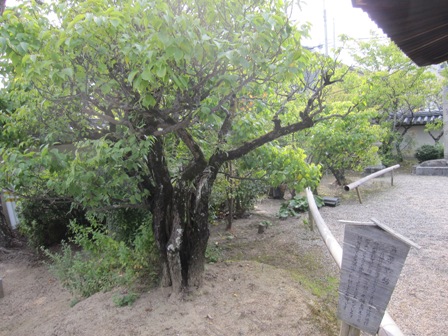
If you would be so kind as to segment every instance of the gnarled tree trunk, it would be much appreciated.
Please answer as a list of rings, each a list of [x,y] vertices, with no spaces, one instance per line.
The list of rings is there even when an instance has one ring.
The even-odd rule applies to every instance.
[[[152,174],[152,181],[159,181],[159,186],[151,185],[151,181],[146,181],[145,185],[149,187],[152,199],[148,200],[153,217],[153,230],[159,249],[162,266],[162,286],[172,286],[174,292],[179,292],[188,287],[197,287],[201,285],[205,261],[205,251],[207,246],[209,235],[208,219],[209,215],[208,205],[211,192],[218,170],[218,166],[213,167],[209,166],[202,168],[202,164],[197,167],[196,176],[192,182],[179,180],[173,185],[171,181],[167,165],[165,160],[161,141],[156,141],[148,160],[148,166]]]
[[[337,183],[339,186],[343,186],[347,184],[347,182],[344,171],[340,169],[336,169],[331,167],[328,168],[336,179]]]
[[[173,286],[173,291],[178,292],[187,287],[200,287],[205,260],[205,252],[209,238],[208,215],[208,206],[211,189],[215,177],[213,173],[206,173],[199,178],[194,191],[184,186],[177,186],[173,188],[161,188],[158,194],[153,196],[152,206],[153,220],[153,228],[158,245],[162,264],[162,286]]]

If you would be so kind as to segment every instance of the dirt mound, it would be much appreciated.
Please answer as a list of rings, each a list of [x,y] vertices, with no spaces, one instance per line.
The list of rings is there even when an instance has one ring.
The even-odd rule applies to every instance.
[[[48,272],[45,266],[31,266],[26,262],[2,262],[0,270],[4,278],[5,297],[1,299],[0,312],[1,335],[7,336],[40,335],[108,335],[285,335],[316,335],[325,334],[315,319],[313,297],[286,271],[257,262],[229,262],[207,265],[203,288],[181,300],[170,297],[168,289],[159,288],[143,294],[131,307],[116,307],[112,300],[117,291],[96,294],[70,308],[71,297]]]

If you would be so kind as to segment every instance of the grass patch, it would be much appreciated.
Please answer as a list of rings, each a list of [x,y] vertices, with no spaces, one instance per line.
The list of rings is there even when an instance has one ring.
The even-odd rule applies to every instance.
[[[220,247],[219,246],[218,242],[213,243],[215,244],[209,244],[207,247],[205,254],[205,258],[207,263],[214,263],[218,262],[222,260],[222,251]]]
[[[130,306],[138,299],[139,295],[133,292],[131,292],[129,293],[124,294],[120,295],[114,295],[112,299],[115,305],[119,307]]]
[[[330,299],[337,302],[339,281],[336,277],[329,276],[324,279],[316,279],[300,273],[291,271],[292,278],[296,281],[300,283],[303,287],[312,293],[312,294],[321,299]]]
[[[338,293],[339,279],[331,276],[321,279],[316,279],[304,274],[297,272],[291,272],[291,275],[294,280],[298,282],[307,290],[317,297],[317,301],[308,305],[313,314],[313,319],[316,321],[316,325],[321,326],[323,334],[332,335],[336,335],[338,332],[338,325],[339,325],[336,313],[336,309],[338,300]]]

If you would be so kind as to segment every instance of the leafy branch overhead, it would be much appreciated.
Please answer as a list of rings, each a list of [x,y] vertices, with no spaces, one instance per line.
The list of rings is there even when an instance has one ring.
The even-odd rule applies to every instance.
[[[4,183],[24,194],[27,185],[49,188],[72,198],[86,208],[100,208],[104,206],[139,205],[151,211],[154,231],[163,264],[163,282],[178,290],[186,286],[199,286],[208,236],[208,217],[211,192],[218,173],[226,162],[239,159],[252,168],[249,162],[259,156],[258,173],[268,174],[273,180],[292,179],[297,190],[317,183],[319,167],[305,163],[305,154],[294,146],[281,148],[280,138],[311,127],[321,121],[346,115],[351,109],[333,114],[325,102],[332,86],[342,81],[348,70],[336,62],[308,51],[299,44],[307,29],[294,26],[285,14],[283,2],[246,0],[241,2],[223,1],[126,1],[90,0],[77,3],[57,1],[39,5],[28,4],[5,12],[1,19],[0,46],[3,55],[1,67],[5,89],[3,93],[5,101],[14,103],[4,124],[10,136],[2,154],[3,158],[23,168],[19,171],[12,165],[2,166]],[[75,146],[63,154],[51,147],[57,142]],[[295,167],[297,171],[281,172],[285,166]],[[273,153],[284,153],[280,160]]]

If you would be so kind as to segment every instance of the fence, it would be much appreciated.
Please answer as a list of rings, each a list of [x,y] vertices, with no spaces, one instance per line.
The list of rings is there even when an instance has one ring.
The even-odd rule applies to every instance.
[[[367,176],[359,180],[345,186],[344,185],[344,190],[349,191],[353,189],[357,189],[356,190],[358,197],[360,203],[362,203],[362,199],[358,187],[369,180],[376,177],[383,175],[388,172],[390,171],[391,173],[391,184],[393,187],[393,178],[394,180],[393,170],[398,168],[401,166],[398,164],[393,166],[386,168],[374,173]]]
[[[342,248],[333,235],[324,221],[319,212],[312,193],[308,187],[306,193],[309,205],[310,216],[313,220],[313,222],[317,227],[330,253],[340,269],[342,265]],[[386,310],[378,332],[378,336],[404,336],[400,329]],[[341,328],[341,336],[356,336],[360,334],[360,331],[348,325],[343,322]]]

